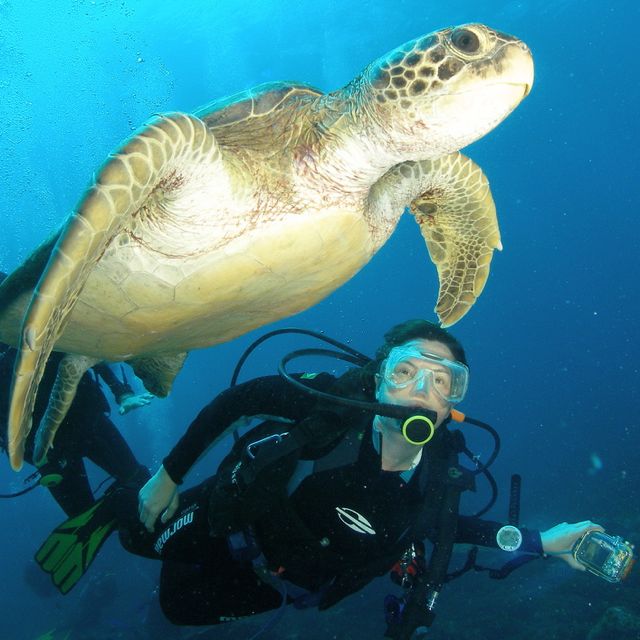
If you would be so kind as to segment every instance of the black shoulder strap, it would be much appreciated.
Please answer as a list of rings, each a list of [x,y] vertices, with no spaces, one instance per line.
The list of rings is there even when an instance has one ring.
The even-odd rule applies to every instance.
[[[425,449],[426,456],[418,470],[419,475],[417,479],[420,492],[423,497],[422,506],[411,530],[412,540],[422,540],[439,526],[441,506],[447,487],[451,487],[459,493],[468,490],[475,490],[475,478],[472,472],[459,464],[458,454],[464,445],[464,439],[458,431],[450,432],[444,428]]]

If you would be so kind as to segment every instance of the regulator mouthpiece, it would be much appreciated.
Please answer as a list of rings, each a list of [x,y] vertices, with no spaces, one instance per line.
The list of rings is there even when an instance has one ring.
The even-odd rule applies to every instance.
[[[405,439],[410,443],[417,446],[422,446],[429,442],[433,437],[435,433],[435,422],[437,419],[437,413],[429,410],[424,410],[419,413],[413,413],[402,422],[402,433]]]

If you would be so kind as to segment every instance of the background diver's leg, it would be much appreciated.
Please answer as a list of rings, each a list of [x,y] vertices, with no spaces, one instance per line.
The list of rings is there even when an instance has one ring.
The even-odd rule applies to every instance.
[[[95,499],[88,479],[83,457],[89,459],[117,480],[124,483],[134,481],[138,490],[150,476],[146,467],[140,465],[121,434],[107,416],[100,414],[92,419],[85,420],[82,424],[76,419],[64,420],[58,432],[54,446],[47,454],[48,461],[40,467],[41,476],[57,473],[62,477],[61,483],[49,487],[51,494],[68,516],[74,516],[91,507]],[[26,458],[30,461],[31,451],[27,449]]]
[[[63,510],[70,517],[78,514],[89,508],[94,502],[93,494],[89,483],[85,466],[81,457],[63,455],[65,452],[56,448],[57,454],[62,454],[53,456],[51,450],[48,455],[49,461],[39,468],[42,480],[58,473],[62,480],[57,484],[51,484],[48,488],[52,496]]]

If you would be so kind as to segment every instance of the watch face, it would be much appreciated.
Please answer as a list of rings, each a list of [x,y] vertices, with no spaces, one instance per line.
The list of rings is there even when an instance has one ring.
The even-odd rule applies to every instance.
[[[515,551],[522,545],[522,535],[520,531],[517,527],[511,525],[507,525],[499,529],[496,535],[496,540],[498,547],[505,551],[509,551],[510,552]]]

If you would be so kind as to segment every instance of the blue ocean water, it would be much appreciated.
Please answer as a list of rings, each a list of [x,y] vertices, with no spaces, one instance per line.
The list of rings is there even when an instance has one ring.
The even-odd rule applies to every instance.
[[[495,475],[503,488],[514,470],[523,475],[522,523],[543,529],[558,522],[590,519],[640,542],[638,447],[639,290],[637,273],[640,227],[637,23],[640,13],[637,3],[624,0],[608,5],[592,1],[520,2],[453,0],[429,3],[407,0],[350,3],[331,0],[254,2],[187,0],[181,2],[60,0],[54,3],[0,0],[0,270],[11,271],[70,213],[92,175],[113,148],[155,112],[192,111],[207,102],[269,80],[302,80],[328,92],[344,85],[370,61],[408,40],[448,25],[479,21],[522,38],[533,51],[537,75],[532,93],[502,125],[464,151],[488,174],[497,207],[504,249],[494,256],[490,278],[478,303],[452,330],[466,346],[471,366],[471,389],[462,409],[494,425],[502,435],[502,452]],[[66,598],[49,593],[28,564],[37,546],[63,515],[45,491],[35,491],[20,499],[2,502],[0,636],[13,640],[40,638],[133,638],[249,637],[266,617],[200,633],[163,624],[156,610],[157,565],[126,555],[112,539],[84,581]],[[430,635],[434,638],[585,638],[611,607],[622,607],[640,617],[638,575],[617,588],[548,560],[512,576],[507,586],[490,584],[485,576],[466,576],[442,593],[442,612]],[[389,326],[410,317],[434,318],[437,276],[415,223],[406,215],[390,241],[357,276],[315,307],[268,328],[294,325],[319,330],[371,354]],[[201,407],[227,384],[237,358],[260,330],[232,342],[191,354],[169,398],[115,420],[141,460],[155,468]],[[291,614],[265,638],[350,638],[383,637],[381,597],[390,587],[381,581],[325,614]],[[299,338],[280,338],[257,353],[246,367],[246,376],[274,372],[279,356],[302,343]],[[19,488],[29,471],[13,474],[4,463],[0,471],[1,491]],[[202,460],[190,481],[206,477],[214,458]],[[506,518],[505,491],[490,517]],[[483,453],[487,444],[472,434],[472,445]],[[104,478],[95,470],[95,485]]]

